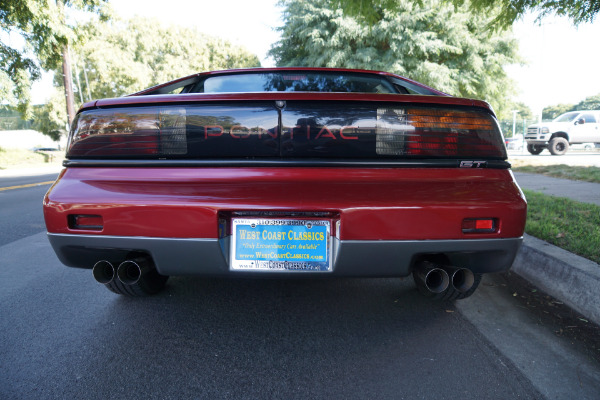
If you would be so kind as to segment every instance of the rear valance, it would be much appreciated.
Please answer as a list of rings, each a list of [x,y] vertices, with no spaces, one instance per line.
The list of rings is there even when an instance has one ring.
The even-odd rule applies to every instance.
[[[256,102],[241,103],[166,105],[85,110],[77,116],[70,135],[67,157],[71,159],[190,159],[248,158],[375,159],[445,158],[490,159],[499,160],[506,159],[505,147],[495,118],[488,112],[474,108],[365,102],[312,102],[308,101]]]

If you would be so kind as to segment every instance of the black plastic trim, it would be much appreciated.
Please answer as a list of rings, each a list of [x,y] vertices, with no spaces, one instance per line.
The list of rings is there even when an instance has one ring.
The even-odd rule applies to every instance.
[[[113,159],[109,160],[93,159],[69,159],[62,162],[64,167],[334,167],[339,168],[343,167],[388,168],[461,168],[461,162],[471,160],[457,159],[445,159],[441,160],[433,159],[389,160],[381,160],[313,159],[214,159],[192,160],[180,160],[172,159],[168,160],[142,159]],[[512,165],[504,160],[487,160],[484,168],[497,169],[509,169]]]
[[[81,268],[91,268],[98,260],[105,259],[124,260],[129,252],[143,252],[150,255],[159,272],[163,275],[212,276],[273,276],[298,277],[331,275],[364,277],[407,276],[411,273],[416,259],[428,256],[446,255],[451,265],[467,268],[476,273],[495,273],[509,270],[521,245],[523,238],[427,240],[340,240],[334,237],[332,241],[332,256],[333,270],[325,272],[290,271],[274,272],[253,272],[231,271],[228,260],[230,236],[222,239],[202,238],[168,238],[67,234],[48,233],[49,240],[60,261],[67,266]]]

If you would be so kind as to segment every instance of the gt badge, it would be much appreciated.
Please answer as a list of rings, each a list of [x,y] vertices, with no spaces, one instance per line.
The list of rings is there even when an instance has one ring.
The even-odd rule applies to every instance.
[[[460,168],[485,168],[487,164],[487,161],[461,161],[460,164]]]

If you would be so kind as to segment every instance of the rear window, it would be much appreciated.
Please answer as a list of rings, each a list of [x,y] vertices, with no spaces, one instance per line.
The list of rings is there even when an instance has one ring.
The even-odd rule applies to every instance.
[[[216,93],[239,92],[343,92],[378,93],[389,94],[398,92],[394,85],[384,77],[374,75],[338,73],[315,73],[303,71],[286,71],[275,73],[252,73],[210,76],[200,82],[190,90],[190,93]]]

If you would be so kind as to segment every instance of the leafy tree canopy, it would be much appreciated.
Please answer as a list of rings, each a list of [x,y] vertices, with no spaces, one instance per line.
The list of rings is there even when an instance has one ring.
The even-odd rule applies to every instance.
[[[507,27],[528,12],[537,13],[539,19],[549,14],[554,14],[568,17],[576,25],[580,23],[593,22],[600,9],[600,0],[469,0],[444,0],[460,7],[466,4],[474,11],[481,12],[486,12],[499,10],[496,17],[492,20],[492,24],[501,27]],[[345,14],[355,17],[360,17],[370,24],[376,22],[380,16],[379,10],[386,9],[392,12],[400,12],[402,8],[399,1],[395,0],[335,0],[336,5],[343,10]],[[427,3],[423,0],[413,0],[418,6]]]
[[[512,104],[512,110],[510,111],[514,110],[518,111],[517,118],[521,120],[525,119],[526,120],[531,120],[535,119],[535,117],[533,113],[529,107],[525,104],[521,102],[516,102]],[[512,119],[512,111],[511,114],[510,118]]]
[[[337,0],[287,0],[282,2],[284,6],[284,24],[281,28],[281,40],[273,46],[270,52],[280,66],[344,67],[373,69],[393,72],[424,83],[450,94],[488,100],[499,113],[508,107],[512,84],[504,70],[504,66],[518,61],[516,42],[507,31],[493,32],[484,28],[495,15],[486,16],[470,14],[467,5],[455,10],[454,6],[438,0],[423,0],[421,6],[410,0],[397,0],[392,10],[377,6],[373,7],[379,19],[373,25],[366,24],[359,18],[348,16],[339,8]]]
[[[587,22],[593,22],[600,9],[600,0],[470,0],[470,7],[474,10],[485,12],[499,7],[501,11],[492,23],[502,26],[509,26],[528,12],[538,13],[538,20],[548,15],[553,14],[567,17],[576,25]],[[462,5],[469,2],[469,0],[448,0],[455,4]]]
[[[544,108],[542,112],[542,120],[552,120],[560,115],[570,111],[587,110],[600,110],[600,93],[594,96],[590,96],[580,102],[576,104],[561,104],[549,106]]]
[[[260,66],[259,58],[242,47],[234,45],[227,41],[203,34],[194,29],[173,26],[165,28],[158,20],[138,18],[127,21],[114,20],[107,22],[93,21],[80,28],[78,40],[74,43],[71,52],[75,89],[75,99],[78,103],[100,98],[123,96],[160,83],[202,71]],[[66,117],[64,101],[64,96],[55,95],[48,104],[39,111],[41,116],[49,119],[49,123],[38,123],[37,128],[47,134],[56,135],[65,130]],[[61,86],[60,72],[55,73],[55,86]]]
[[[209,70],[261,66],[258,57],[240,46],[236,46],[225,40],[203,34],[195,29],[176,26],[164,27],[158,20],[138,18],[127,21],[115,21],[97,24],[93,23],[83,27],[80,41],[81,45],[75,47],[73,57],[76,63],[75,67],[80,73],[80,82],[85,79],[81,69],[86,68],[92,98],[117,97],[143,89],[150,86],[195,73]]]
[[[104,6],[107,0],[60,0],[56,1],[40,0],[0,0],[0,29],[6,33],[19,33],[25,40],[27,45],[25,49],[18,49],[10,46],[4,42],[0,42],[0,101],[6,101],[12,104],[18,104],[18,108],[27,118],[30,114],[30,88],[32,81],[39,79],[40,75],[40,66],[45,69],[54,68],[60,64],[62,48],[74,38],[76,28],[65,22],[65,9],[84,11],[99,15],[103,18],[108,18]]]

